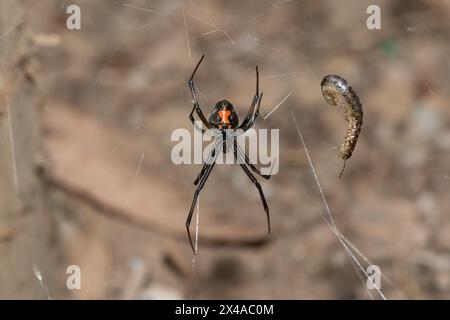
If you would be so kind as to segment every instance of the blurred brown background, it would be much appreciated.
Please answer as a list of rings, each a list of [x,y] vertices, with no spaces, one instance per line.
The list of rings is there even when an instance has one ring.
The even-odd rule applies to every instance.
[[[0,6],[0,54],[2,69],[0,80],[0,172],[2,180],[0,198],[0,298],[85,298],[130,299],[178,298],[353,299],[381,298],[375,290],[367,291],[364,277],[320,215],[327,213],[290,113],[295,113],[338,229],[355,247],[351,248],[365,270],[369,263],[355,249],[376,264],[392,283],[383,278],[381,290],[387,298],[450,298],[450,167],[450,120],[448,76],[449,72],[450,2],[434,0],[400,1],[304,1],[288,0],[234,1],[105,1],[2,1]],[[197,73],[196,83],[204,113],[208,113],[213,104],[225,97],[235,105],[242,119],[250,106],[255,84],[254,66],[259,65],[264,98],[255,128],[280,128],[280,171],[267,182],[259,177],[271,210],[273,235],[267,236],[265,215],[257,191],[238,166],[216,166],[200,197],[199,253],[193,269],[192,254],[185,230],[185,221],[195,188],[193,182],[202,165],[173,165],[170,158],[172,130],[180,128],[192,129],[188,116],[192,106],[186,82],[202,53],[207,57]],[[360,140],[341,180],[337,178],[343,162],[336,156],[347,126],[341,112],[325,103],[320,90],[321,77],[333,72],[347,79],[363,101],[364,123]],[[76,264],[82,269],[82,290],[66,289],[67,266]],[[81,7],[81,30],[66,29],[66,8],[72,3]],[[366,8],[372,3],[381,6],[381,30],[368,30]],[[288,94],[292,93],[265,122],[264,117]],[[195,234],[195,216],[191,231]]]

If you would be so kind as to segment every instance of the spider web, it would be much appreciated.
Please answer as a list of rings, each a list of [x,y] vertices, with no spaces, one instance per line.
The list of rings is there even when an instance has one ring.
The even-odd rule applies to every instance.
[[[239,52],[243,55],[253,55],[259,62],[264,63],[269,70],[261,75],[260,79],[274,81],[278,86],[293,81],[302,76],[308,77],[319,84],[320,78],[315,72],[310,57],[299,53],[303,58],[304,70],[295,70],[279,56],[276,47],[269,57],[265,57],[261,54],[254,54],[251,48],[262,46],[264,39],[260,32],[255,31],[253,23],[297,1],[293,0],[275,1],[268,1],[255,6],[254,13],[249,22],[250,27],[244,31],[245,37],[240,37],[233,29],[229,20],[219,18],[215,16],[209,16],[209,10],[203,10],[204,5],[196,1],[184,2],[181,10],[167,10],[165,6],[129,0],[113,4],[122,10],[128,10],[148,14],[154,20],[166,20],[178,26],[178,32],[183,35],[184,42],[178,47],[183,49],[186,61],[185,66],[192,65],[202,46],[213,45],[220,46],[220,55],[224,49],[234,52]],[[387,299],[383,289],[375,287],[374,291],[367,289],[367,281],[370,277],[366,270],[367,265],[373,265],[369,258],[339,230],[333,217],[335,213],[332,209],[324,186],[321,181],[306,141],[309,133],[296,119],[294,111],[290,108],[290,115],[279,116],[286,108],[297,89],[282,87],[274,88],[273,99],[267,101],[259,117],[266,120],[275,115],[279,118],[290,117],[295,126],[302,151],[306,156],[309,168],[314,179],[324,210],[320,212],[321,219],[332,232],[340,246],[343,248],[368,295],[373,298],[372,292],[376,292],[381,299]],[[121,36],[120,44],[112,49],[111,53],[103,63],[104,68],[111,63],[120,49],[127,49],[127,40],[139,30],[146,28],[148,21],[142,24],[132,20]],[[192,272],[197,281],[200,274],[197,269],[198,258],[201,253],[200,200],[199,195],[196,207],[195,220],[195,234],[194,243],[195,251],[200,254],[192,257]],[[178,80],[176,84],[180,98],[184,103],[183,108],[188,112],[192,104],[185,90],[185,85],[190,69],[182,70],[175,70],[178,76]],[[38,282],[44,294],[48,299],[52,298],[37,259],[30,269]],[[12,25],[0,35],[0,41],[8,37],[24,22],[25,18],[19,17],[16,23]],[[144,149],[139,157],[132,163],[137,167],[132,182],[136,179],[141,172],[144,165]],[[201,99],[210,103],[215,99],[208,98],[215,94],[201,88],[196,89]],[[225,55],[215,59],[229,65],[234,65],[233,59]],[[94,76],[96,85],[105,79],[102,67],[100,72]],[[127,136],[114,149],[113,154],[123,145],[129,142],[131,138]],[[19,182],[17,178],[17,170],[14,159],[13,177],[16,189]],[[8,115],[11,132],[10,136],[14,141],[14,125]],[[391,286],[395,287],[390,279],[382,272],[383,279]],[[268,96],[269,86],[265,85],[265,96]],[[172,50],[169,54],[176,60],[176,55]],[[128,199],[125,194],[125,207],[128,207]],[[237,16],[237,10],[230,15]],[[234,80],[239,83],[240,78]],[[134,132],[140,129],[139,125]],[[147,153],[146,160],[150,157]],[[274,64],[279,68],[273,68]],[[8,113],[10,106],[8,101]],[[240,17],[235,19],[245,19]],[[30,243],[34,240],[29,239]]]
[[[366,285],[366,281],[370,281],[370,277],[358,257],[362,259],[368,265],[373,265],[373,263],[349,240],[339,231],[334,221],[332,211],[329,205],[322,186],[305,142],[299,125],[292,110],[291,115],[296,127],[300,141],[307,156],[308,162],[326,211],[326,215],[321,212],[321,217],[333,233],[340,244],[348,255],[357,275],[368,294],[372,299],[374,298],[370,290]],[[288,94],[283,97],[276,105],[269,109],[270,111],[264,116],[264,120],[268,119],[280,107],[284,104],[294,91],[292,89]],[[207,23],[214,28],[195,37],[196,38],[205,37],[221,30],[230,41],[233,46],[235,43],[230,37],[228,33],[222,29],[214,25]],[[300,72],[288,72],[279,74],[273,74],[260,78],[263,79],[276,78],[293,77],[297,76]],[[308,57],[306,57],[307,72],[314,78],[315,82],[320,83],[320,79],[314,72]],[[380,298],[387,299],[383,291],[374,284],[375,289]],[[191,55],[188,33],[186,30],[187,47],[189,52],[189,57],[193,56]],[[390,280],[384,273],[381,273],[382,278],[387,281],[390,285],[394,286]],[[197,251],[198,241],[198,225],[196,225],[196,240],[195,245]],[[284,4],[291,1],[284,1],[282,2],[277,2],[276,5]],[[200,21],[206,21],[194,16],[190,16]],[[184,25],[187,29],[186,20],[184,20]],[[198,220],[198,208],[197,206],[197,222]],[[185,19],[184,10],[183,11],[183,18]],[[192,261],[195,262],[195,256]]]
[[[293,110],[291,108],[291,115],[296,127],[302,145],[306,154],[310,168],[312,172],[325,207],[328,216],[325,216],[321,211],[321,216],[323,220],[333,232],[340,243],[352,261],[357,267],[369,280],[370,278],[366,271],[360,262],[354,254],[350,248],[354,250],[360,255],[367,261],[371,264],[369,260],[346,238],[342,234],[337,228],[333,218],[332,212],[330,208],[321,184],[318,177],[302,134],[298,122],[295,117]],[[387,300],[381,289],[377,287],[374,282],[374,287],[383,300]],[[369,295],[372,297],[371,295],[369,290]]]
[[[242,45],[236,41],[229,32],[215,21],[198,13],[192,14],[185,4],[180,12],[173,12],[169,13],[145,7],[122,3],[123,7],[140,11],[164,18],[178,18],[182,19],[183,31],[186,43],[185,46],[187,60],[191,61],[193,55],[192,51],[194,46],[192,42],[202,40],[217,33],[221,33],[229,43],[230,46],[238,46]],[[365,281],[370,278],[358,257],[362,259],[368,264],[373,264],[362,252],[339,231],[334,221],[332,211],[329,205],[311,158],[299,125],[292,110],[291,115],[296,127],[301,142],[308,159],[309,165],[325,208],[326,214],[320,213],[321,217],[336,237],[339,243],[343,248],[349,257],[357,275],[366,289],[370,297],[373,298],[371,292],[367,287]],[[200,217],[200,195],[196,204],[194,248],[197,255],[194,254],[192,260],[192,272],[195,280],[197,278],[197,259],[199,255],[200,227],[199,221]],[[286,72],[261,76],[261,79],[272,79],[295,78],[303,71],[289,71]],[[295,90],[291,90],[278,101],[263,118],[266,120],[284,104]],[[192,34],[188,27],[194,21],[212,29],[198,34]],[[308,56],[306,60],[307,73],[319,84],[320,80],[313,70]],[[183,85],[178,86],[183,100],[189,102],[185,105],[191,106],[192,101],[186,96],[182,88],[186,80],[183,76]],[[196,90],[199,94],[199,98],[209,101],[210,100],[198,86]],[[277,8],[292,1],[277,1],[271,5]],[[387,299],[381,289],[375,286],[376,291],[382,299]],[[266,10],[263,10],[256,14],[254,18],[259,19]],[[383,274],[381,276],[391,284],[390,280]],[[252,36],[247,38],[257,39]],[[197,10],[199,5],[195,5]]]

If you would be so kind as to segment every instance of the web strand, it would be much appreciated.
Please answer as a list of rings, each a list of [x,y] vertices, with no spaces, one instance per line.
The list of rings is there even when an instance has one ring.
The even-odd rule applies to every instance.
[[[351,259],[358,267],[363,274],[369,279],[371,279],[359,261],[352,252],[344,241],[334,222],[332,213],[322,187],[318,178],[318,176],[310,156],[298,123],[295,117],[293,110],[291,108],[291,115],[295,124],[299,137],[304,149],[308,159],[309,165],[313,174],[315,180],[325,206],[326,211],[328,215],[329,219],[324,216],[322,212],[321,213],[322,218],[332,231],[335,235]],[[374,287],[382,299],[387,300],[380,288],[377,287],[374,282]]]

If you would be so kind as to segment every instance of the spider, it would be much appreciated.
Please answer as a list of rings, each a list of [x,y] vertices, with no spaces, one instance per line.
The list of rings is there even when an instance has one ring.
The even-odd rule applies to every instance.
[[[206,131],[196,126],[193,115],[194,110],[200,118],[204,126],[209,129],[214,129],[216,138],[207,160],[204,164],[194,183],[197,187],[193,199],[186,223],[187,234],[194,254],[197,254],[193,244],[190,232],[190,226],[193,213],[198,197],[206,182],[214,166],[218,155],[221,149],[223,153],[228,152],[232,147],[234,152],[234,157],[245,173],[258,190],[267,217],[268,233],[271,233],[269,209],[262,189],[260,184],[247,167],[248,166],[255,172],[262,177],[268,180],[271,176],[262,174],[261,171],[250,162],[248,157],[237,143],[236,136],[246,131],[252,127],[258,115],[263,93],[259,94],[259,74],[257,65],[256,67],[256,92],[247,115],[240,125],[238,115],[233,106],[228,100],[222,100],[215,104],[210,113],[208,121],[201,109],[196,96],[194,81],[194,77],[200,65],[204,58],[203,54],[193,72],[188,82],[190,90],[192,96],[193,108],[189,116],[194,128],[201,130],[204,135]]]

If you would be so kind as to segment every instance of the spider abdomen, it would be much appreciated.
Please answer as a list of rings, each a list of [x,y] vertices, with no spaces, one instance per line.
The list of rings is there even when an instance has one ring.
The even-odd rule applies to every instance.
[[[217,103],[214,107],[210,114],[209,122],[214,128],[221,129],[233,129],[237,127],[239,123],[238,115],[233,106],[230,102],[226,100],[222,100]]]

